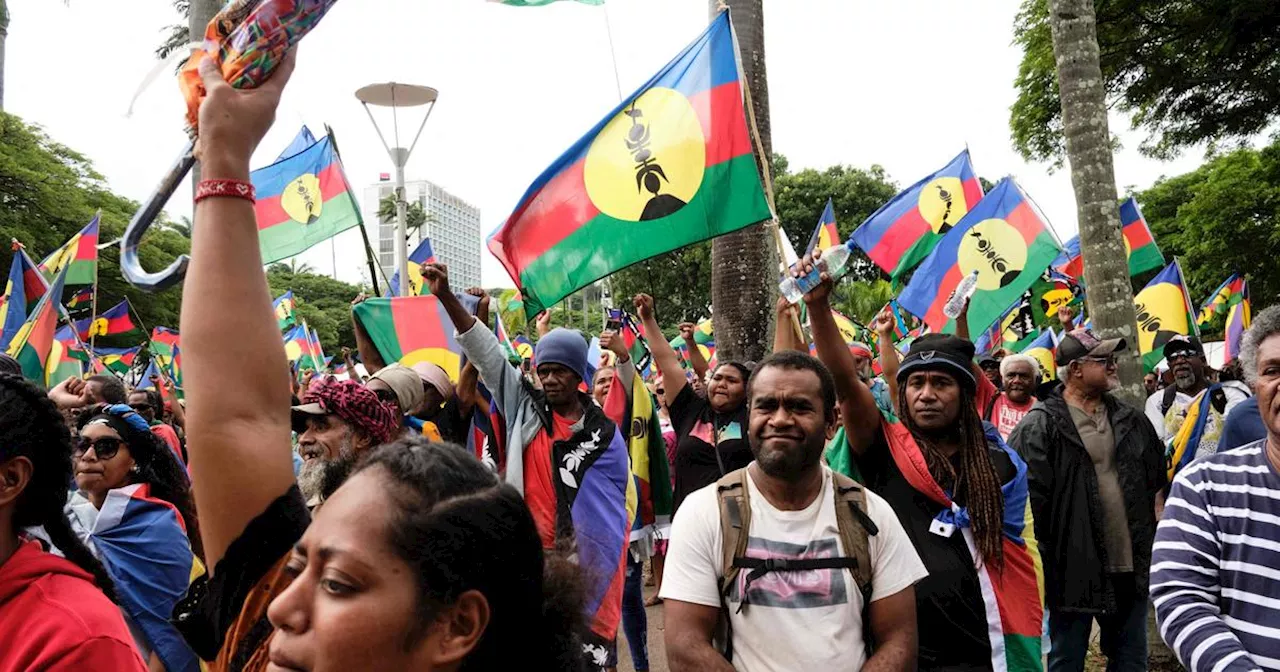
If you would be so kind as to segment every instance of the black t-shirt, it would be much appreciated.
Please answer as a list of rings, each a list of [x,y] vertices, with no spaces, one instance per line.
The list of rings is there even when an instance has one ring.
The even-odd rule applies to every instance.
[[[859,462],[867,486],[891,505],[930,574],[915,586],[919,640],[918,668],[963,671],[990,670],[992,655],[981,588],[972,557],[961,534],[944,537],[930,532],[930,524],[943,508],[912,487],[891,457],[888,447],[882,436]],[[1013,478],[1015,470],[1007,454],[989,443],[988,450],[1001,484]]]
[[[677,444],[674,468],[675,481],[674,506],[677,511],[685,496],[715,482],[724,474],[748,466],[754,459],[747,437],[749,412],[745,404],[734,412],[723,414],[715,413],[707,400],[696,395],[690,385],[686,384],[669,408],[670,418],[677,436]]]
[[[459,404],[456,397],[452,397],[445,402],[440,410],[432,420],[440,433],[442,440],[463,446],[467,445],[467,432],[470,426],[470,416],[464,418],[460,413]]]

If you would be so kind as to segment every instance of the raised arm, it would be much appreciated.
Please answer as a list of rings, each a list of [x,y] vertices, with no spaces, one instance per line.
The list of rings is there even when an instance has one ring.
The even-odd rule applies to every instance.
[[[687,382],[679,356],[666,340],[656,319],[653,300],[648,294],[638,294],[633,301],[644,329],[654,361],[665,382],[664,396],[667,404],[673,403]]]
[[[823,272],[821,284],[803,297],[808,309],[811,332],[819,359],[830,369],[835,381],[837,395],[848,442],[855,454],[862,454],[873,440],[880,427],[880,414],[870,389],[861,382],[854,360],[834,318],[829,301],[829,297],[833,284],[829,275]],[[807,254],[797,265],[796,274],[811,272],[815,261]],[[815,252],[814,257],[820,256],[820,252]]]
[[[181,326],[184,350],[184,380],[188,403],[187,432],[191,474],[207,565],[214,569],[232,541],[241,535],[248,523],[295,484],[290,453],[290,383],[287,363],[262,264],[253,204],[241,198],[213,197],[196,203],[191,260],[184,286]],[[280,95],[293,70],[296,57],[291,53],[267,82],[256,89],[236,90],[226,83],[208,57],[199,68],[208,94],[199,112],[200,133],[197,148],[204,180],[249,180],[249,164],[252,153],[273,122]]]
[[[368,374],[371,375],[375,373],[386,365],[363,325],[355,314],[354,307],[368,298],[365,294],[361,293],[352,302],[352,308],[351,319],[358,352]]]
[[[705,358],[704,358],[696,341],[695,334],[696,326],[692,323],[686,322],[679,325],[680,334],[686,345],[686,349],[689,354],[689,358],[690,366],[696,376],[701,380],[705,380],[706,375],[709,365]]]
[[[795,307],[787,301],[785,297],[780,296],[776,306],[776,312],[775,337],[773,351],[778,352],[789,350],[807,352],[807,347],[797,329],[799,324]]]
[[[1059,306],[1057,313],[1057,316],[1064,333],[1067,333],[1075,329],[1074,322],[1071,308],[1067,305]]]
[[[877,333],[877,343],[882,374],[889,391],[889,397],[892,403],[896,414],[901,416],[901,411],[898,407],[898,392],[897,375],[900,363],[897,350],[894,344],[892,336],[894,332],[895,319],[891,310],[886,306],[877,316],[873,322],[872,327]]]

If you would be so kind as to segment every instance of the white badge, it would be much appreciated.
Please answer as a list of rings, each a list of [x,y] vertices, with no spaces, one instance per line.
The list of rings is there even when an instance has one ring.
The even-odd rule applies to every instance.
[[[956,525],[952,523],[946,523],[937,519],[931,520],[930,531],[932,533],[944,537],[949,538],[953,535],[956,529]]]

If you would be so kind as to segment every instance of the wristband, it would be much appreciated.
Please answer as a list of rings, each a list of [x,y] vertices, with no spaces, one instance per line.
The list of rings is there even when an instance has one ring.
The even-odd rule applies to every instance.
[[[243,199],[256,204],[256,190],[250,182],[238,180],[222,179],[201,180],[197,186],[194,202],[198,203],[204,199],[216,197],[230,197]]]

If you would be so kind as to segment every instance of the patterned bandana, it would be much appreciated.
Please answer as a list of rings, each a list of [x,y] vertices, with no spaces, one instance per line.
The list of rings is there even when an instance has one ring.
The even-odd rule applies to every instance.
[[[388,443],[401,431],[399,414],[392,403],[382,401],[371,391],[359,382],[326,377],[312,382],[302,401],[302,405],[293,408],[300,411],[304,406],[315,404],[324,412],[334,414],[364,433],[377,444]]]

